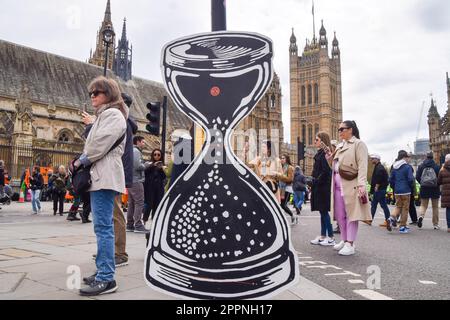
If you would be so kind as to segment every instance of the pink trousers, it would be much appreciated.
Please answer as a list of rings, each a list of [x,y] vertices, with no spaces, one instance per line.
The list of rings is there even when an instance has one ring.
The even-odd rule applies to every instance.
[[[346,242],[346,241],[355,242],[358,230],[358,221],[348,221],[347,214],[345,208],[345,204],[344,199],[341,193],[341,178],[339,174],[335,172],[334,175],[334,214],[340,229],[341,235],[341,239]]]

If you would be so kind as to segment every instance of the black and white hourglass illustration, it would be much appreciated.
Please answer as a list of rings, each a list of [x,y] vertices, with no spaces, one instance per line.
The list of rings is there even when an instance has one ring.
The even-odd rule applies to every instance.
[[[271,40],[258,34],[242,32],[213,32],[178,39],[166,45],[163,49],[161,67],[166,88],[177,107],[206,131],[206,141],[200,154],[172,186],[163,199],[155,215],[146,256],[145,275],[147,283],[155,289],[180,297],[199,299],[257,299],[270,297],[286,289],[297,282],[299,274],[296,254],[291,243],[289,228],[281,208],[270,190],[233,152],[231,142],[233,130],[252,110],[265,93],[273,78],[273,46]]]

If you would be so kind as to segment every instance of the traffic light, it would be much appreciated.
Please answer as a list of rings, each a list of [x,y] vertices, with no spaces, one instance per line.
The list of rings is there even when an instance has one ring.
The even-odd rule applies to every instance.
[[[149,122],[146,127],[147,131],[152,135],[159,136],[160,134],[160,114],[161,104],[162,103],[158,102],[147,103],[147,108],[149,109],[149,113],[146,116]]]
[[[303,142],[299,141],[297,143],[297,152],[298,160],[304,160],[305,158],[305,144]]]

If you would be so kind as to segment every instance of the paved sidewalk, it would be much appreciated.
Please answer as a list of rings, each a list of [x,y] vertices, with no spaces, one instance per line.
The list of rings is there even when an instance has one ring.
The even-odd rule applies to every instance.
[[[71,290],[67,285],[71,275],[70,270],[71,266],[79,267],[83,276],[91,275],[95,270],[95,265],[91,255],[96,252],[96,242],[92,224],[83,225],[79,222],[67,222],[66,217],[52,216],[51,203],[43,203],[43,213],[37,216],[31,216],[30,203],[20,204],[15,203],[0,210],[0,300],[14,300],[18,299],[33,300],[91,300],[91,298],[80,297],[75,289]],[[173,297],[154,291],[145,284],[143,274],[145,250],[145,237],[141,234],[127,233],[127,250],[130,257],[128,266],[118,268],[116,278],[120,289],[114,294],[101,296],[93,299],[104,300],[176,300]],[[301,277],[299,284],[293,288],[277,296],[275,300],[338,300],[342,298],[310,281]]]

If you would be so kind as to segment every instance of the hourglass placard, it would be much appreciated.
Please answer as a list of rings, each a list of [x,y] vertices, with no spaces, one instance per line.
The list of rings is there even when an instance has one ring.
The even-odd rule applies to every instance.
[[[239,32],[215,32],[191,36],[173,41],[163,48],[161,67],[166,88],[177,107],[206,131],[206,141],[201,152],[189,167],[175,182],[164,197],[155,215],[146,256],[145,275],[148,284],[156,289],[175,296],[198,299],[245,299],[268,298],[286,289],[297,282],[299,274],[296,254],[290,240],[290,231],[282,210],[270,190],[232,151],[231,138],[233,130],[252,110],[265,93],[273,78],[273,46],[271,40],[264,36],[253,33]]]

